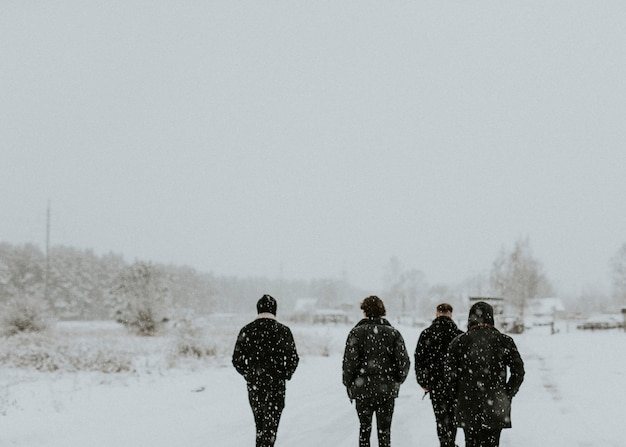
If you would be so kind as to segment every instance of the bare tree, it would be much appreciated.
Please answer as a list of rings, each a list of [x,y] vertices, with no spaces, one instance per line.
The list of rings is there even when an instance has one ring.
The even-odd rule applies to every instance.
[[[402,272],[400,279],[399,289],[400,295],[403,301],[403,315],[407,312],[414,315],[418,312],[422,312],[430,307],[427,292],[428,288],[425,274],[421,271],[413,268]]]
[[[414,314],[418,311],[428,308],[427,295],[428,288],[425,275],[422,271],[414,268],[404,269],[398,258],[394,256],[389,261],[386,267],[385,278],[386,287],[388,295],[386,305],[392,312],[404,316]]]
[[[402,300],[400,287],[402,282],[402,264],[396,256],[392,256],[389,260],[385,267],[384,278],[385,289],[387,294],[385,298],[385,304],[388,313],[393,313],[402,314],[405,309],[406,303]]]
[[[517,240],[512,251],[507,253],[504,249],[492,265],[490,280],[492,290],[497,294],[503,297],[516,308],[520,315],[524,316],[527,300],[531,298],[550,296],[554,294],[553,288],[543,272],[540,262],[532,255],[529,238]]]
[[[612,294],[615,302],[619,305],[626,306],[626,243],[624,243],[618,250],[611,260],[612,286]]]

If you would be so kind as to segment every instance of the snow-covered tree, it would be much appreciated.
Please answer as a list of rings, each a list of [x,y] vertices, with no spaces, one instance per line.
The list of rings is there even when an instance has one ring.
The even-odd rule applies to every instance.
[[[159,268],[145,262],[137,262],[121,272],[111,291],[112,296],[116,304],[115,319],[130,330],[140,335],[155,335],[168,319],[167,312],[169,310],[167,281],[164,272]]]
[[[5,299],[20,299],[28,296],[43,295],[44,287],[44,258],[42,253],[36,246],[29,244],[15,247],[4,243],[0,245],[0,296]]]
[[[119,274],[127,266],[120,255],[108,254],[104,256],[96,256],[92,250],[80,250],[63,246],[56,246],[51,249],[49,283],[49,295],[58,315],[63,318],[89,319],[94,318],[105,318],[109,316],[114,305],[110,299],[109,292]]]
[[[196,312],[209,313],[216,307],[215,298],[216,294],[213,275],[207,273],[203,274],[190,267],[179,267],[169,266],[167,270],[169,281],[169,294],[172,300],[173,307],[174,305],[179,313],[185,314],[191,311]]]
[[[44,258],[42,252],[36,247],[30,244],[14,247],[7,244],[0,244],[0,300],[3,306],[0,323],[4,332],[10,334],[21,332],[41,331],[47,327],[50,319],[49,307],[44,295],[45,280],[44,275]]]

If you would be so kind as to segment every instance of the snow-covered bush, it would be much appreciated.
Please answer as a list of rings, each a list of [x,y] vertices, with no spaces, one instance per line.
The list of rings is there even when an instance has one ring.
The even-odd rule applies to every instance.
[[[0,365],[15,368],[33,369],[44,372],[61,371],[73,372],[78,371],[96,371],[108,373],[115,373],[129,371],[133,369],[130,353],[113,350],[105,343],[87,344],[80,340],[64,337],[56,337],[45,334],[32,333],[30,334],[21,334],[4,339],[0,345]]]
[[[225,328],[220,324],[209,319],[199,318],[188,318],[177,321],[174,327],[172,342],[168,363],[170,367],[174,367],[178,365],[180,361],[188,365],[189,361],[196,360],[219,359],[217,360],[222,361],[231,355],[236,337],[236,331],[233,327],[229,328]]]
[[[13,335],[24,332],[41,332],[48,328],[52,320],[50,314],[49,310],[43,299],[27,298],[20,299],[14,298],[5,303],[3,307],[3,314],[0,320],[1,331],[5,335]]]
[[[222,361],[229,359],[232,353],[238,332],[243,323],[238,319],[225,319],[221,316],[209,316],[205,318],[184,318],[178,321],[173,325],[172,338],[172,345],[168,362],[171,367],[176,366],[179,361],[215,359]]]
[[[209,336],[207,329],[196,321],[187,319],[183,319],[175,323],[174,342],[174,352],[175,356],[202,358],[216,356],[218,352],[218,347],[216,344],[216,340]]]

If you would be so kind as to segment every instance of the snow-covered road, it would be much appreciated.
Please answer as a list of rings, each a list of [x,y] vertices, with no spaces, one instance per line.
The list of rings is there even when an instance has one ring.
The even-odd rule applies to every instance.
[[[228,357],[190,368],[165,369],[152,374],[44,373],[4,370],[0,372],[0,446],[39,447],[168,447],[176,445],[188,447],[244,447],[254,445],[254,425],[243,380],[230,365]],[[572,332],[553,335],[527,333],[515,338],[526,365],[526,379],[513,404],[513,429],[503,431],[501,446],[506,447],[522,447],[548,445],[555,447],[624,447],[626,436],[621,426],[626,398],[626,334],[619,332],[595,333]],[[302,356],[301,363],[292,381],[288,383],[286,408],[283,414],[276,447],[354,447],[357,442],[358,420],[341,383],[341,354],[335,350],[328,356]],[[422,394],[411,372],[397,400],[392,430],[393,447],[437,446],[433,413],[428,399],[421,400]],[[413,351],[417,332],[407,328],[403,332],[409,351]],[[459,432],[456,443],[463,446],[463,434]]]

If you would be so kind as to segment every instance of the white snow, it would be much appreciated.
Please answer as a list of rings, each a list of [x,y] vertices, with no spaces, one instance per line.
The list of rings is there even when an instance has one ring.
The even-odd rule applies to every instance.
[[[231,366],[228,353],[233,346],[226,346],[218,358],[180,362],[174,365],[152,365],[131,373],[69,372],[41,372],[6,367],[0,370],[0,446],[41,447],[140,447],[203,446],[238,447],[254,445],[254,425],[243,380]],[[618,447],[626,445],[626,435],[621,423],[626,400],[626,333],[617,330],[585,332],[563,327],[559,334],[551,335],[539,328],[514,337],[527,367],[525,381],[513,403],[513,429],[503,431],[501,446],[522,447],[549,445],[553,447],[593,446]],[[345,325],[308,327],[291,325],[301,354],[301,362],[287,389],[287,401],[275,447],[353,447],[357,444],[358,420],[341,383],[342,345],[351,326]],[[423,400],[412,371],[397,400],[392,429],[393,447],[437,446],[433,413],[428,399]],[[398,326],[412,355],[420,329]],[[463,446],[463,436],[460,430],[456,442]],[[232,327],[234,335],[240,327]]]

